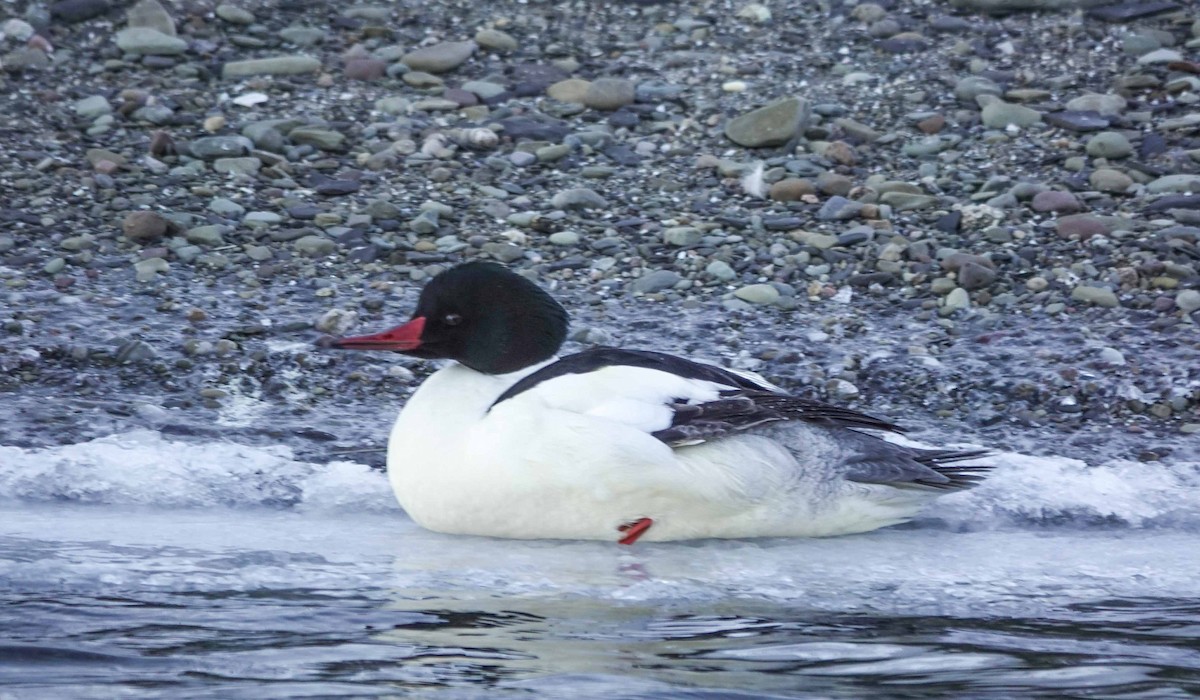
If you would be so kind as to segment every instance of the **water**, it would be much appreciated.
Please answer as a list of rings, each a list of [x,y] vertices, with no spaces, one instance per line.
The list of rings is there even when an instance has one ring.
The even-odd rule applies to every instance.
[[[198,697],[250,698],[338,696],[691,698],[966,697],[1192,697],[1200,685],[1200,463],[1082,463],[1068,459],[1002,454],[995,474],[980,489],[943,498],[919,523],[863,535],[825,540],[704,541],[620,547],[604,543],[507,541],[438,535],[418,529],[394,504],[382,474],[354,462],[307,463],[285,449],[182,440],[139,430],[74,445],[32,450],[0,446],[0,698]]]

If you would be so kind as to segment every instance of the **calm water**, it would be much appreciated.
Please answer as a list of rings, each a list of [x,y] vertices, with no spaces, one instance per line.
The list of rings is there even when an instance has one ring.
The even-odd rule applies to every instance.
[[[249,698],[333,696],[694,698],[755,697],[1195,697],[1200,687],[1200,464],[1095,464],[1008,454],[985,487],[942,500],[923,521],[904,528],[830,540],[717,541],[622,548],[602,543],[522,542],[443,536],[419,530],[393,505],[383,476],[355,463],[315,465],[297,461],[286,451],[217,444],[189,445],[143,432],[34,452],[0,446],[0,698],[177,697]]]

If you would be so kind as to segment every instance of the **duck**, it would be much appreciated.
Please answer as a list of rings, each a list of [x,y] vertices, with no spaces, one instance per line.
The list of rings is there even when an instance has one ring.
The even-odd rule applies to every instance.
[[[449,361],[423,381],[400,411],[389,436],[386,463],[389,482],[401,506],[420,527],[443,533],[523,539],[615,540],[621,544],[715,538],[822,537],[866,532],[912,520],[933,498],[976,486],[992,467],[969,463],[988,451],[910,447],[884,438],[903,431],[897,424],[846,408],[788,393],[755,374],[655,351],[600,346],[560,356],[570,322],[565,308],[533,281],[499,263],[475,261],[450,267],[424,285],[411,319],[401,325],[378,333],[333,339],[327,343],[342,350],[389,351],[421,359]]]

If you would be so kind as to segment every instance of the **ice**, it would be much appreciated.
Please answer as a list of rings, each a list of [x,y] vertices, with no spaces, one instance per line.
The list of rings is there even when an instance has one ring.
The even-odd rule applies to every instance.
[[[71,445],[32,450],[0,445],[0,499],[171,507],[268,506],[344,507],[359,510],[393,510],[397,509],[383,474],[351,462],[333,462],[325,466],[296,460],[287,447],[256,447],[216,441],[196,443],[171,440],[154,431],[142,430]]]
[[[317,464],[299,460],[285,447],[256,447],[216,441],[189,442],[141,430],[73,445],[35,449],[0,447],[0,586],[54,586],[86,590],[131,586],[179,590],[247,590],[294,587],[335,591],[387,588],[405,600],[474,600],[510,597],[546,602],[568,596],[633,607],[661,601],[760,601],[814,609],[905,614],[969,614],[985,605],[990,612],[1039,610],[1048,615],[1080,600],[1193,595],[1200,571],[1195,535],[1200,519],[1200,479],[1196,463],[1114,463],[1090,466],[1074,459],[1003,454],[991,460],[998,468],[982,487],[940,499],[913,525],[843,538],[807,540],[710,541],[622,546],[604,542],[512,541],[442,535],[421,530],[398,509],[383,473],[350,461]]]

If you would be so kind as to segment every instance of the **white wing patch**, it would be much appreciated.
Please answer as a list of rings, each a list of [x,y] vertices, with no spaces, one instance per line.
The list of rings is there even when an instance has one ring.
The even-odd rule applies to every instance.
[[[732,387],[704,380],[690,379],[659,370],[616,364],[587,373],[563,375],[543,382],[511,399],[518,402],[535,401],[548,408],[573,412],[622,423],[650,433],[670,427],[675,414],[670,405],[678,403],[698,404],[718,399],[720,391]]]

